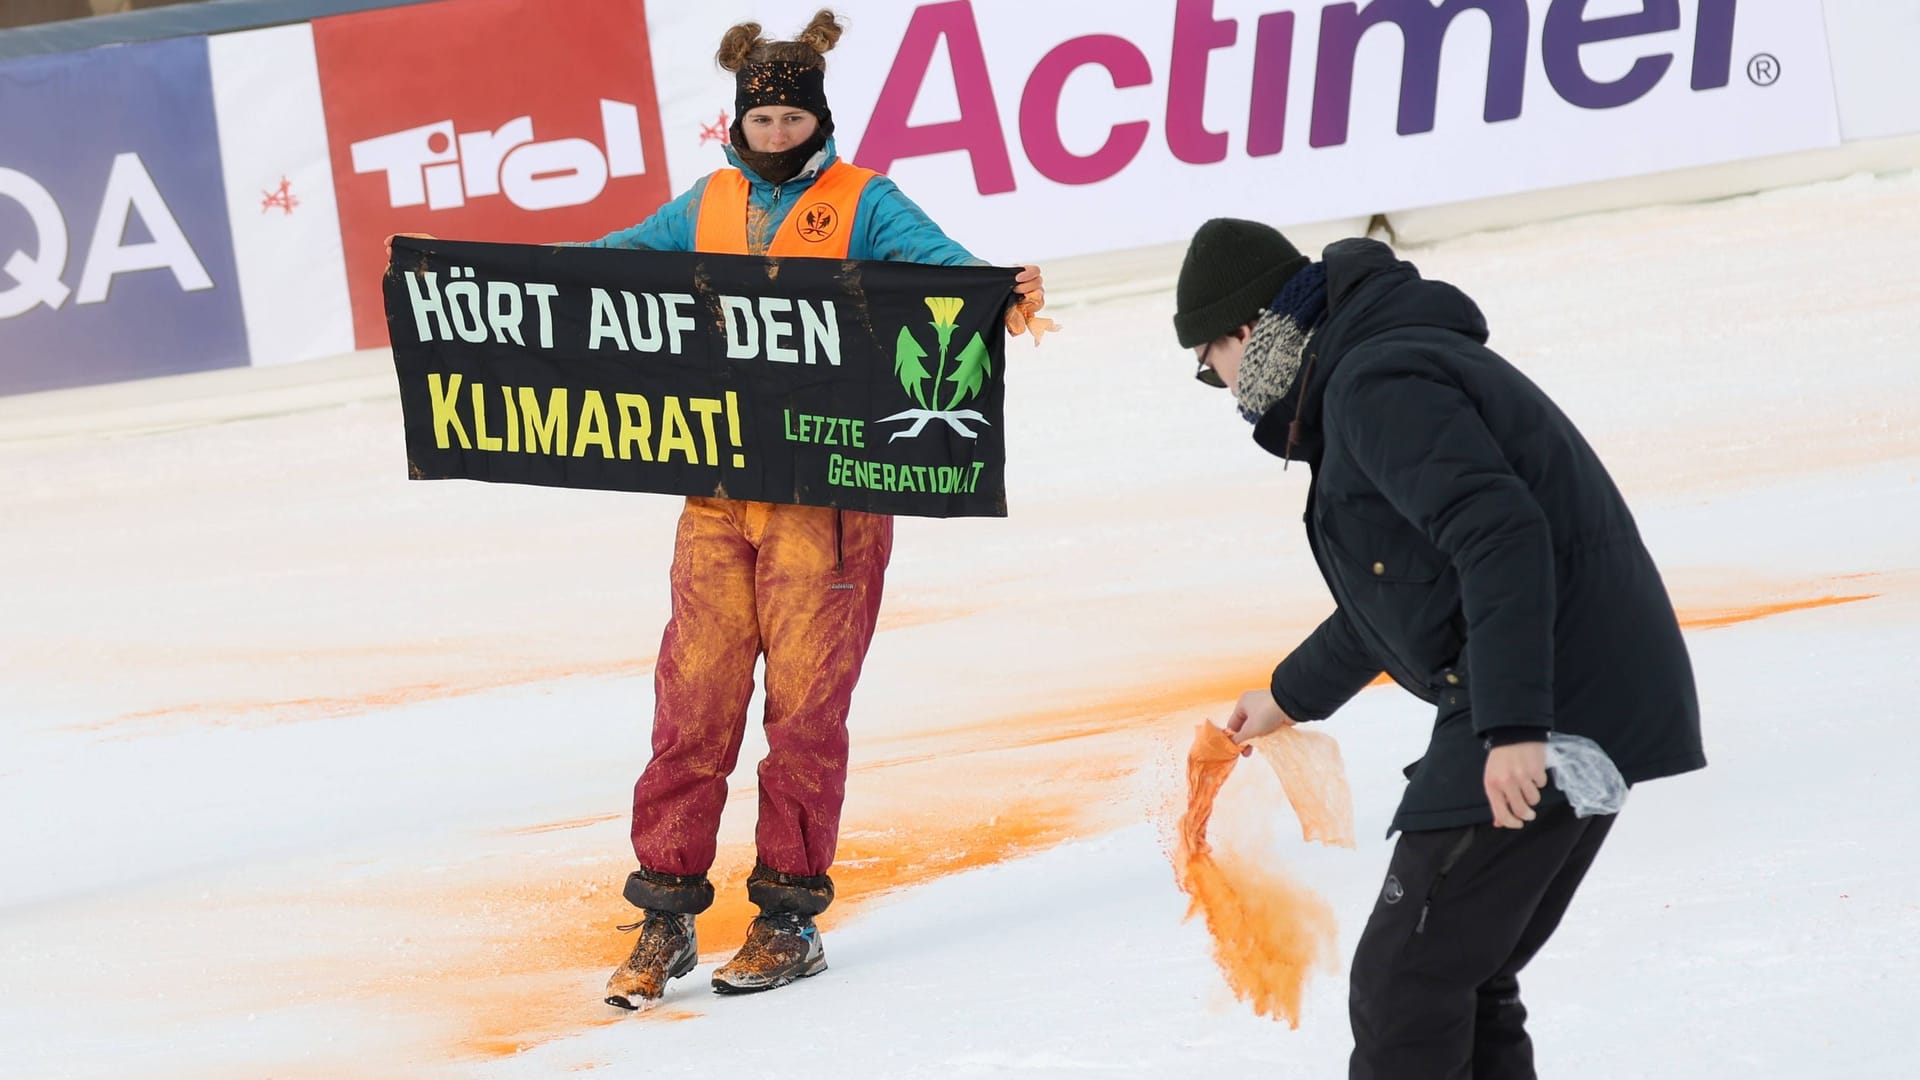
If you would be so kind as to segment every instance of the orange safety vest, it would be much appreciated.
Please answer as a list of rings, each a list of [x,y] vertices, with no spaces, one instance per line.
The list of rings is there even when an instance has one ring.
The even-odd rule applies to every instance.
[[[880,173],[836,160],[809,185],[777,230],[765,255],[777,257],[815,257],[845,259],[849,253],[859,198],[867,183]],[[746,225],[752,184],[739,169],[727,168],[712,173],[704,189],[696,227],[695,250],[702,252],[750,255]]]

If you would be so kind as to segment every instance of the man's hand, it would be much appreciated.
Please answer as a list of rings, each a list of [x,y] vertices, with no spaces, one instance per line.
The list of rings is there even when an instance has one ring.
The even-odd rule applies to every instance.
[[[436,239],[431,234],[421,233],[399,233],[388,235],[385,239],[385,251],[388,264],[392,262],[392,244],[396,236],[423,239]]]
[[[1546,765],[1546,742],[1518,742],[1489,750],[1484,775],[1484,788],[1491,807],[1496,827],[1518,829],[1537,817],[1534,809],[1548,780]]]
[[[1240,698],[1225,728],[1235,743],[1241,747],[1241,756],[1248,756],[1253,748],[1246,744],[1251,740],[1296,723],[1276,702],[1268,689],[1246,691]]]

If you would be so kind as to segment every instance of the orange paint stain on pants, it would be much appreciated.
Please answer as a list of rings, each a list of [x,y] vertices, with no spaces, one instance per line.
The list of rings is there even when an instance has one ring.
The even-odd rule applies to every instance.
[[[672,609],[655,670],[656,698],[651,760],[635,787],[631,836],[636,857],[647,870],[679,876],[704,876],[715,862],[720,818],[744,735],[756,661],[766,655],[765,731],[770,751],[759,767],[758,859],[774,871],[805,876],[825,874],[834,861],[848,765],[847,719],[853,691],[876,627],[894,530],[891,517],[828,508],[691,498],[680,518],[671,573]]]
[[[1241,754],[1225,731],[1203,722],[1199,725],[1187,761],[1188,803],[1179,825],[1174,864],[1177,883],[1191,898],[1188,916],[1202,914],[1213,941],[1213,955],[1235,997],[1250,1003],[1256,1014],[1281,1019],[1297,1029],[1304,986],[1314,968],[1335,969],[1336,920],[1323,898],[1264,864],[1234,856],[1216,857],[1206,837],[1216,796]],[[1323,748],[1300,742],[1276,754],[1284,784],[1308,835],[1352,846],[1351,804],[1331,805],[1346,788],[1335,745],[1330,763],[1340,774],[1339,783],[1302,783],[1306,771],[1319,775],[1330,761]],[[1276,741],[1317,739],[1334,746],[1327,736],[1288,730],[1267,738]]]

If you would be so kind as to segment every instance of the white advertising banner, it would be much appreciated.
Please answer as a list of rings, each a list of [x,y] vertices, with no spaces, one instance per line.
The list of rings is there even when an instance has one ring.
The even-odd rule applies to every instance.
[[[844,0],[831,6],[847,18],[848,32],[829,58],[827,85],[842,155],[888,173],[951,234],[989,260],[1008,262],[1180,240],[1206,217],[1233,214],[1283,224],[1337,219],[1829,146],[1840,139],[1821,0],[1164,0],[1134,4],[1071,0],[1040,4],[1015,0]],[[749,5],[648,5],[669,167],[676,192],[723,163],[718,142],[732,111],[732,82],[711,59],[724,29],[745,16],[764,23],[770,36],[791,37],[821,5],[813,0],[765,0]]]
[[[1920,88],[1915,85],[1912,65],[1916,49],[1920,49],[1920,3],[1915,0],[1824,0],[1843,138],[1851,141],[1920,133]]]
[[[211,37],[208,48],[224,178],[252,365],[263,366],[352,352],[354,343],[340,228],[311,24],[302,24]]]

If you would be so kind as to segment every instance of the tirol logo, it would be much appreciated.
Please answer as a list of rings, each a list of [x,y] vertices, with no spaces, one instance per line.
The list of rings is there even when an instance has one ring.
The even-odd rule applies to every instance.
[[[350,147],[355,173],[385,173],[391,207],[422,206],[437,211],[464,206],[468,200],[502,195],[522,210],[541,211],[590,203],[605,190],[608,180],[642,176],[647,172],[639,108],[625,101],[599,100],[604,149],[583,137],[536,141],[532,116],[518,116],[495,130],[457,133],[451,119],[356,142]]]
[[[1290,95],[1311,93],[1307,144],[1315,150],[1347,144],[1362,40],[1393,31],[1400,47],[1397,134],[1404,137],[1434,131],[1444,64],[1465,53],[1447,41],[1458,25],[1488,26],[1489,60],[1484,83],[1484,122],[1510,122],[1523,116],[1533,37],[1537,34],[1546,81],[1560,100],[1584,110],[1621,109],[1649,95],[1678,67],[1694,92],[1721,90],[1730,83],[1737,0],[1686,0],[1692,18],[1683,20],[1683,0],[1638,0],[1633,4],[1594,4],[1586,0],[1369,0],[1323,4],[1317,14],[1316,40],[1296,43],[1296,26],[1306,18],[1292,10],[1273,10],[1248,20],[1215,16],[1213,0],[1176,0],[1166,53],[1150,57],[1143,44],[1111,31],[1074,37],[1053,47],[1031,66],[1023,87],[999,87],[970,0],[945,0],[915,8],[853,160],[884,173],[901,160],[964,150],[970,156],[976,189],[983,195],[1015,191],[1016,180],[997,101],[1017,100],[1019,141],[1035,171],[1059,184],[1092,184],[1111,178],[1133,163],[1157,128],[1175,159],[1192,165],[1226,160],[1234,132],[1209,129],[1208,119],[1233,115],[1223,102],[1208,102],[1209,66],[1218,51],[1251,46],[1252,92],[1239,114],[1247,158],[1278,155],[1286,145]],[[1152,86],[1164,72],[1164,124],[1136,118],[1114,124],[1098,142],[1098,130],[1078,130],[1072,142],[1095,149],[1078,153],[1063,139],[1061,103],[1066,86],[1084,68],[1100,68],[1117,91]],[[957,100],[959,119],[927,124],[909,122],[930,78],[950,72],[953,85],[936,96]],[[1618,75],[1586,47],[1652,38]],[[1691,60],[1683,63],[1657,36],[1692,28]],[[1601,6],[1637,8],[1624,14],[1589,13]]]
[[[965,303],[958,297],[928,297],[924,301],[929,310],[938,359],[934,370],[929,373],[925,362],[931,354],[911,327],[901,327],[895,346],[895,372],[907,394],[920,406],[883,418],[880,423],[912,420],[911,427],[893,433],[888,442],[919,436],[930,421],[940,420],[964,438],[979,437],[966,423],[987,424],[986,418],[976,410],[958,408],[981,393],[986,379],[992,375],[991,357],[981,334],[975,332],[954,357],[952,375],[947,374],[958,315]]]
[[[820,202],[803,209],[796,224],[796,229],[805,241],[817,243],[829,239],[835,232],[838,224],[837,216],[831,204],[824,202]]]
[[[358,348],[378,347],[388,341],[378,268],[387,234],[412,232],[525,244],[590,240],[640,221],[670,197],[643,0],[569,0],[564,4],[508,0],[466,0],[392,7],[315,20],[313,30]]]

